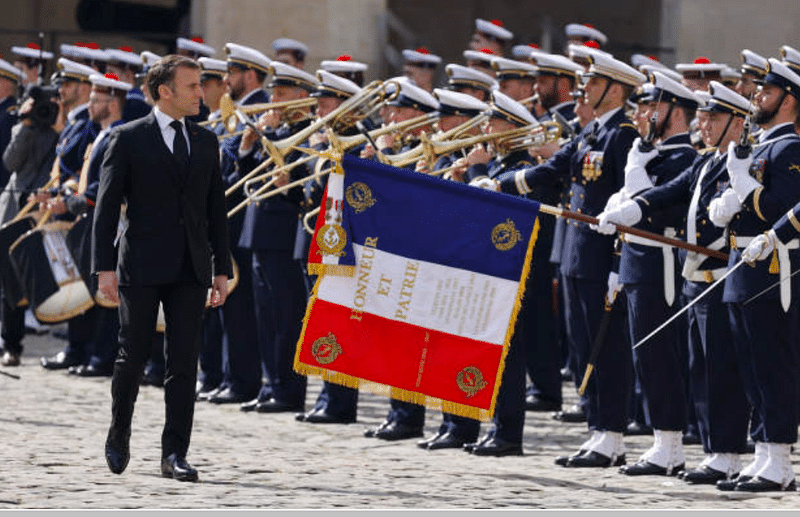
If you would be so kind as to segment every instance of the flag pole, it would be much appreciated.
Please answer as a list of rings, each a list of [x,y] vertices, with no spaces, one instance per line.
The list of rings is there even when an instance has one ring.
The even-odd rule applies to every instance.
[[[728,255],[719,251],[689,243],[678,239],[667,237],[663,235],[628,226],[621,225],[614,223],[619,233],[633,235],[697,253],[727,261]],[[544,204],[540,204],[540,212],[558,217],[562,217],[579,221],[589,224],[598,224],[599,220],[595,217],[580,213],[570,211]]]

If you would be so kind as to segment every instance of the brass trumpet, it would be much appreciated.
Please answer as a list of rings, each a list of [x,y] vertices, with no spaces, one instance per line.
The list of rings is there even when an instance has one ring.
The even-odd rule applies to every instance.
[[[242,114],[250,116],[262,113],[269,110],[276,109],[284,110],[282,117],[286,119],[291,112],[316,105],[316,98],[311,97],[281,102],[261,103],[242,106],[237,106],[231,98],[229,94],[225,93],[220,100],[220,118],[224,122],[227,133],[234,133],[238,125],[239,119],[236,115],[237,110]]]

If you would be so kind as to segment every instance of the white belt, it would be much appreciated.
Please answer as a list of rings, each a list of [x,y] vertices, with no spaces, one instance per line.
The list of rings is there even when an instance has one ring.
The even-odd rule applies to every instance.
[[[630,234],[624,234],[624,242],[631,244],[637,244],[652,247],[657,247],[662,249],[663,256],[664,292],[666,302],[669,307],[673,305],[675,298],[675,259],[672,245],[667,244]],[[664,230],[664,236],[672,238],[677,234],[674,228],[669,227]]]
[[[782,306],[785,312],[787,312],[791,301],[791,284],[789,281],[791,274],[791,264],[789,254],[789,250],[800,249],[800,240],[794,239],[785,244],[778,244],[776,247],[779,267],[780,287],[780,297]],[[731,248],[746,248],[755,237],[747,236],[731,235],[730,240],[731,244]]]

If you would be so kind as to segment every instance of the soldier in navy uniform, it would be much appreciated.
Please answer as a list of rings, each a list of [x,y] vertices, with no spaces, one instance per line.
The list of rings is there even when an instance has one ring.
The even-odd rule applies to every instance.
[[[321,70],[328,72],[351,81],[359,87],[364,87],[364,75],[368,67],[366,63],[353,60],[349,54],[343,54],[338,56],[335,60],[323,60],[320,65]]]
[[[420,47],[416,49],[405,49],[401,52],[405,61],[403,68],[403,74],[410,79],[419,87],[429,92],[432,92],[437,69],[442,60],[441,57],[432,53],[426,47]]]
[[[617,227],[608,223],[635,224],[637,228],[671,237],[677,236],[677,228],[682,227],[685,210],[681,205],[640,220],[638,203],[629,200],[643,190],[668,183],[694,162],[696,155],[688,133],[689,122],[693,119],[699,101],[689,89],[658,71],[653,71],[650,78],[653,86],[642,100],[648,105],[645,118],[654,120],[645,139],[653,148],[644,147],[641,138],[635,142],[628,155],[625,170],[625,184],[619,192],[611,197],[599,219],[598,232],[610,235],[615,233]],[[669,326],[633,352],[634,363],[647,411],[648,425],[653,428],[655,443],[635,464],[622,467],[621,472],[628,475],[675,475],[684,468],[682,436],[686,423],[684,363],[682,359],[685,341],[674,326]],[[623,284],[626,295],[630,343],[635,344],[652,330],[655,322],[665,321],[680,306],[676,301],[676,252],[672,247],[630,235],[624,235],[619,268],[619,281]]]
[[[445,72],[448,78],[448,83],[446,88],[460,93],[464,93],[472,96],[480,101],[485,102],[489,99],[489,95],[492,90],[496,88],[497,84],[494,73],[490,75],[475,69],[457,64],[450,63],[445,68]]]
[[[461,449],[465,443],[473,443],[477,440],[480,428],[480,423],[474,419],[443,412],[441,425],[433,435],[417,442],[418,447],[428,450],[436,450],[452,448]],[[437,124],[439,131],[446,132],[489,110],[489,105],[465,93],[460,93],[444,89],[436,89],[432,92],[439,103],[440,118]],[[440,176],[442,169],[452,168],[463,152],[459,150],[452,153],[439,157],[429,171],[428,165],[423,159],[417,164],[416,171]],[[464,133],[464,137],[476,135],[480,133],[480,127],[476,125]],[[477,74],[481,72],[466,69]]]
[[[688,339],[691,394],[698,419],[698,428],[706,457],[697,468],[684,471],[681,479],[692,484],[711,484],[736,477],[741,469],[740,455],[745,449],[749,410],[734,351],[730,345],[732,340],[727,308],[722,301],[722,289],[711,292],[688,310]],[[735,197],[721,204],[719,194],[728,182],[724,151],[730,142],[738,142],[750,104],[746,99],[713,80],[710,84],[711,95],[701,108],[709,117],[701,127],[708,150],[670,182],[643,191],[633,199],[641,212],[640,218],[651,217],[674,210],[676,206],[686,207],[686,237],[688,242],[721,251],[728,251],[728,242],[721,227],[711,224],[712,220],[729,220],[738,210],[739,204]],[[691,301],[726,272],[726,264],[722,260],[688,251],[683,257],[683,294]],[[627,221],[634,224],[636,216]]]
[[[197,36],[190,38],[180,37],[176,39],[176,47],[178,55],[184,55],[193,59],[199,63],[201,59],[210,58],[216,54],[216,50],[205,43],[202,37]],[[212,110],[208,105],[204,98],[201,102],[200,110],[197,115],[188,117],[192,120],[199,123],[207,120]]]
[[[131,121],[147,115],[151,109],[150,105],[146,103],[144,95],[141,89],[136,86],[136,82],[137,74],[140,74],[143,68],[143,61],[140,55],[136,54],[130,46],[122,46],[117,49],[107,49],[108,61],[106,67],[107,71],[117,75],[121,81],[131,84],[132,88],[127,92],[125,105],[122,118],[126,121]]]
[[[263,385],[252,406],[241,406],[262,413],[304,411],[307,379],[294,371],[293,366],[296,345],[300,334],[307,301],[304,275],[300,262],[294,258],[295,241],[300,220],[303,192],[301,187],[294,187],[288,191],[248,205],[238,246],[250,251],[257,328],[262,366],[270,383]],[[318,86],[318,82],[313,75],[279,61],[271,61],[269,69],[272,74],[272,102],[282,102],[307,98]],[[270,141],[282,140],[306,129],[311,123],[310,107],[265,112],[259,119],[258,127]],[[268,150],[262,149],[256,133],[249,127],[242,138],[239,150],[240,173],[246,173],[268,158]],[[308,168],[303,163],[275,176],[274,186],[279,187],[308,175]],[[303,155],[298,151],[293,151],[286,154],[285,161],[288,165]]]
[[[778,60],[770,57],[767,76],[755,100],[755,122],[763,129],[751,153],[737,154],[735,143],[729,145],[726,163],[732,192],[742,207],[727,224],[731,247],[728,266],[732,267],[744,259],[755,266],[738,267],[725,281],[723,300],[728,306],[734,344],[747,395],[756,416],[749,432],[756,443],[755,460],[743,469],[735,482],[720,481],[717,488],[750,492],[796,490],[790,452],[798,434],[798,398],[800,394],[797,337],[799,320],[797,296],[792,292],[800,287],[800,283],[790,277],[798,258],[798,240],[772,241],[774,248],[770,261],[754,262],[763,253],[754,245],[746,255],[742,251],[755,239],[768,230],[796,204],[800,191],[800,138],[795,131],[794,124],[800,112],[800,76]]]
[[[469,44],[470,49],[477,51],[486,48],[491,50],[494,55],[499,56],[503,56],[507,47],[514,38],[514,34],[504,27],[504,23],[500,19],[485,20],[479,18],[475,20],[475,28]]]
[[[15,56],[12,62],[12,65],[23,72],[22,86],[27,86],[33,85],[41,85],[43,76],[44,68],[49,60],[53,58],[52,52],[45,51],[36,43],[28,43],[25,47],[17,46],[11,47],[11,51]]]
[[[492,67],[492,61],[497,55],[494,51],[489,48],[481,48],[476,50],[466,50],[462,53],[467,67],[474,69],[494,77],[495,73],[494,69]]]
[[[505,192],[525,195],[535,186],[546,184],[557,185],[561,181],[571,181],[570,207],[573,211],[594,215],[600,213],[611,195],[622,187],[627,153],[638,134],[624,113],[625,100],[646,78],[628,65],[606,54],[592,51],[585,89],[588,103],[594,110],[596,117],[583,131],[580,136],[564,147],[545,163],[519,171],[512,177],[504,177],[498,186]],[[565,282],[565,306],[574,372],[585,372],[591,349],[602,319],[607,291],[617,291],[618,287],[613,270],[613,241],[611,237],[598,234],[582,223],[570,222],[566,232],[561,268],[562,277]],[[587,387],[586,416],[592,435],[573,456],[557,458],[556,463],[571,467],[605,467],[625,464],[625,451],[621,436],[627,422],[631,368],[631,352],[626,342],[621,324],[611,325]]]
[[[391,408],[384,420],[379,426],[367,429],[363,435],[390,441],[422,437],[425,418],[425,406],[391,398]],[[396,80],[400,88],[399,94],[391,101],[387,103],[390,107],[389,120],[397,123],[437,111],[439,104],[434,96],[416,85],[408,78],[403,77]],[[399,149],[400,153],[407,151],[419,145],[419,134],[423,131],[431,131],[431,126],[427,125],[408,131],[403,139],[404,145]],[[382,154],[394,154],[395,135],[381,135],[376,141]],[[377,153],[371,145],[366,145],[360,156],[364,158],[372,158]],[[412,163],[406,167],[412,169],[416,165]]]
[[[304,413],[300,413],[295,416],[296,420],[312,423],[326,424],[331,423],[346,424],[356,422],[358,391],[359,390],[323,380],[322,389],[312,409]],[[324,117],[339,107],[342,103],[361,89],[355,82],[322,69],[317,71],[318,89],[310,95],[318,99],[317,116]],[[308,259],[312,236],[306,230],[302,224],[298,224],[294,255],[303,267],[307,283],[307,296],[311,296],[316,274],[308,270]],[[304,185],[304,199],[302,205],[304,215],[320,206],[327,183],[328,175],[309,179]],[[331,146],[325,133],[317,133],[310,138],[309,143],[317,151],[324,151]],[[317,173],[333,165],[328,160],[318,158],[309,162],[309,169]],[[331,128],[337,136],[352,136],[359,133],[354,126],[343,127]],[[346,153],[358,156],[363,144],[346,149]],[[317,216],[309,218],[308,227],[314,228]]]
[[[553,353],[553,326],[548,323],[542,324],[544,318],[551,319],[551,278],[549,274],[549,259],[555,220],[543,217],[538,220],[539,227],[530,275],[526,280],[525,293],[517,319],[515,331],[510,341],[492,426],[481,439],[464,445],[466,451],[479,456],[522,455],[522,439],[525,416],[525,367],[527,354],[540,354],[543,362],[551,364],[558,373],[558,352]],[[509,147],[499,139],[490,144],[497,155],[493,158],[485,148],[477,147],[468,154],[466,177],[470,185],[481,186],[487,182],[501,182],[533,167],[534,163],[526,148]],[[494,134],[535,125],[536,121],[528,108],[498,90],[492,93],[491,116],[486,129],[487,133]],[[528,192],[519,194],[546,204],[554,204],[558,194],[558,185],[549,183],[540,185]]]
[[[93,68],[60,57],[58,63],[59,71],[55,79],[58,85],[62,113],[66,113],[66,125],[59,135],[56,150],[56,158],[59,169],[59,185],[65,186],[68,181],[78,183],[87,148],[95,139],[100,129],[99,125],[90,120],[88,106],[91,90],[90,75],[97,73]],[[51,357],[43,357],[39,360],[44,368],[52,370],[66,369],[83,364],[88,358],[88,347],[95,329],[95,311],[89,311],[68,320],[68,345],[64,350]],[[39,192],[37,198],[40,203],[45,203],[56,194],[56,188],[48,192]],[[74,216],[65,212],[60,218],[72,220]]]
[[[90,120],[100,126],[101,130],[93,142],[87,163],[83,165],[77,191],[68,195],[52,198],[48,201],[47,206],[54,215],[70,214],[74,219],[81,216],[88,217],[88,228],[90,228],[99,185],[100,168],[109,139],[111,129],[125,122],[122,115],[127,94],[132,87],[130,83],[120,81],[115,74],[108,73],[104,75],[94,74],[89,77],[92,84],[92,92],[89,99]],[[94,313],[93,320],[94,330],[83,363],[69,368],[69,373],[84,377],[111,376],[118,347],[119,319],[117,309],[97,305],[88,310]],[[89,254],[79,268],[86,279],[90,278],[91,270]],[[83,235],[85,242],[75,243],[75,247],[88,251],[91,245],[89,232]]]
[[[217,332],[205,337],[222,341],[213,347],[221,351],[221,383],[215,387],[213,377],[198,388],[197,399],[219,404],[244,403],[255,399],[261,386],[262,372],[259,361],[259,347],[256,325],[251,268],[252,257],[249,251],[241,248],[238,243],[245,214],[241,212],[228,218],[231,252],[239,273],[238,285],[230,294],[221,310],[212,311],[217,317],[216,321],[212,316],[206,317],[206,325],[219,324]],[[265,103],[269,101],[269,96],[262,86],[268,74],[270,60],[258,50],[233,43],[228,43],[224,46],[226,57],[226,70],[223,81],[232,100],[239,106]],[[221,141],[221,171],[224,184],[227,190],[241,178],[241,172],[238,162],[241,136],[232,136]],[[229,210],[244,199],[241,188],[226,197]],[[236,131],[244,130],[244,126],[238,123]]]

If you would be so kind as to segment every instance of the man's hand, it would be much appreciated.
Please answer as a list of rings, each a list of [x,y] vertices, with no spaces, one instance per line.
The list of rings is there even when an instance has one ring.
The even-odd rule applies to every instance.
[[[531,157],[539,159],[548,159],[556,153],[560,148],[557,142],[551,142],[541,146],[537,146],[528,148],[528,152]]]
[[[61,215],[67,212],[66,202],[62,198],[50,198],[47,202],[47,209],[50,210],[53,215]]]
[[[752,265],[756,261],[763,260],[768,257],[779,242],[773,229],[768,231],[755,237],[746,248],[742,251],[741,256],[742,260]]]
[[[732,188],[728,188],[718,197],[711,200],[708,210],[709,214],[709,218],[715,226],[724,228],[742,208],[741,204],[736,193]]]
[[[602,234],[609,235],[613,234],[617,230],[616,224],[627,226],[632,226],[641,220],[642,216],[642,212],[637,202],[629,199],[610,211],[605,211],[598,215],[598,224],[590,224],[591,228]]]
[[[746,158],[738,158],[735,151],[737,142],[730,142],[728,148],[726,162],[726,166],[730,179],[730,183],[731,187],[735,192],[740,203],[744,203],[748,195],[753,191],[762,186],[755,178],[750,175],[749,170],[753,160],[753,155],[751,152]]]
[[[482,145],[477,145],[468,153],[466,161],[468,165],[487,164],[491,160],[492,156]]]
[[[102,271],[97,273],[98,281],[98,290],[108,301],[119,304],[118,287],[118,279],[115,271]]]
[[[496,180],[486,177],[482,177],[471,181],[468,185],[489,190],[500,192],[501,190],[500,184]]]
[[[219,307],[224,304],[228,295],[228,277],[225,275],[218,275],[213,278],[209,302],[211,307]]]
[[[288,184],[290,180],[290,175],[288,171],[284,171],[279,173],[274,177],[274,181],[273,185],[277,188],[282,187]]]
[[[23,125],[25,125],[29,127],[33,126],[33,120],[29,117],[23,118],[31,112],[34,102],[34,98],[29,98],[24,101],[19,110],[18,115],[22,120]]]

